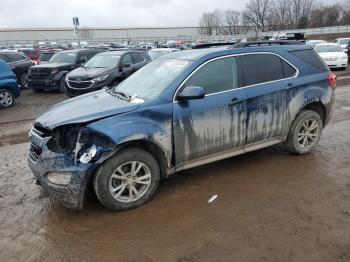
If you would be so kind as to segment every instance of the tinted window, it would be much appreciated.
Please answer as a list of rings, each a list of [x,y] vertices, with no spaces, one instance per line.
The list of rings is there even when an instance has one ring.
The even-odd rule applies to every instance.
[[[9,62],[9,60],[7,56],[3,54],[0,54],[0,59],[4,60],[5,62]]]
[[[285,77],[283,72],[281,60],[278,56],[267,54],[255,54],[253,55],[245,55],[241,57],[242,61],[243,70],[244,82],[246,86],[261,83],[282,79]]]
[[[145,59],[138,53],[132,53],[132,56],[135,64],[138,63],[140,63],[144,61]]]
[[[282,66],[283,68],[284,76],[285,78],[289,78],[295,76],[296,72],[296,70],[289,64],[288,63],[281,59]]]
[[[121,62],[122,65],[131,65],[133,64],[131,56],[129,53],[128,53],[124,55]]]
[[[329,70],[328,67],[313,49],[308,49],[310,50],[303,50],[291,51],[290,53],[297,57],[306,63],[313,66],[314,67],[323,71],[327,71]]]
[[[236,58],[232,57],[220,59],[210,62],[203,66],[191,76],[191,78],[186,82],[185,86],[190,86],[190,85],[203,87],[206,94],[209,94],[218,92],[232,89],[237,87],[238,83],[237,78],[237,69]]]
[[[11,53],[7,54],[7,55],[11,61],[12,62],[14,62],[23,60],[27,59],[22,55],[13,53]]]

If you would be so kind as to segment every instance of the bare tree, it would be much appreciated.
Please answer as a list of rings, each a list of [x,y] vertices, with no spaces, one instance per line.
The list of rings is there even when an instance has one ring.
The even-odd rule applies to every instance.
[[[289,29],[291,23],[289,15],[290,6],[291,0],[275,0],[272,12],[273,12],[274,21],[270,24],[278,25],[279,29]]]
[[[229,35],[235,34],[239,34],[240,32],[240,26],[239,26],[241,18],[241,13],[232,9],[229,9],[225,11],[225,28],[227,28],[227,34],[231,34]]]
[[[314,2],[314,0],[290,0],[289,17],[290,20],[294,27],[294,28],[302,26],[303,23],[307,22],[310,12]]]
[[[250,0],[246,6],[246,10],[243,14],[245,21],[246,21],[256,27],[257,31],[265,31],[272,8],[273,0]]]
[[[218,10],[213,11],[215,12],[204,12],[202,16],[199,23],[200,29],[200,33],[204,35],[208,35],[219,34],[221,25],[222,25],[220,11]]]

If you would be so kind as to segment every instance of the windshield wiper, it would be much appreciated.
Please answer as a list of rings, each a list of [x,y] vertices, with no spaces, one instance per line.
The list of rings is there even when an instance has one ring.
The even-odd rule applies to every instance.
[[[117,96],[123,99],[126,99],[127,101],[131,101],[132,97],[126,93],[122,91],[115,88],[112,88],[105,90],[108,91],[112,94],[117,95],[119,95]]]

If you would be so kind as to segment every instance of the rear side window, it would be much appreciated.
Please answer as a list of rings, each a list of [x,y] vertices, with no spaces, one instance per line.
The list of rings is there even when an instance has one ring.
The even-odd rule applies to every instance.
[[[288,68],[289,65],[276,55],[268,54],[253,54],[251,55],[245,55],[241,56],[242,65],[243,69],[243,75],[245,86],[278,80],[286,78],[284,70],[285,67],[286,74],[293,76],[295,74],[295,70],[292,68]],[[283,61],[286,65],[282,64]]]
[[[237,65],[235,57],[229,57],[215,60],[206,64],[193,74],[190,78],[185,85],[190,87],[190,85],[203,87],[206,94],[210,94],[223,91],[229,90],[237,87],[238,83],[237,78]]]
[[[329,70],[328,67],[313,49],[308,49],[306,50],[302,50],[290,51],[290,53],[297,57],[306,63],[318,69],[323,71],[327,71]]]
[[[296,70],[289,64],[285,61],[281,59],[282,66],[284,74],[285,79],[286,78],[289,78],[295,76],[296,72]]]
[[[25,58],[23,55],[12,53],[8,54],[7,55],[11,61],[12,62],[20,61],[22,60],[26,60],[26,56]]]
[[[5,62],[9,62],[9,58],[5,55],[4,54],[0,54],[0,59],[4,60]]]

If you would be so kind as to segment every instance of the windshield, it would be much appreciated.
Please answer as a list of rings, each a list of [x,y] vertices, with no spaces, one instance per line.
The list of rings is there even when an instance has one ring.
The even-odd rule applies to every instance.
[[[73,64],[74,63],[77,56],[77,54],[75,53],[70,53],[64,52],[66,53],[57,53],[54,55],[52,57],[49,61],[51,63],[69,63]]]
[[[316,51],[320,53],[325,52],[343,52],[342,48],[338,45],[317,45],[315,48]]]
[[[118,85],[119,86],[114,87],[114,91],[121,91],[127,94],[132,97],[136,97],[141,99],[148,100],[155,98],[160,95],[163,90],[173,81],[178,77],[191,62],[187,60],[173,59],[159,59],[153,61],[140,69]]]
[[[99,54],[90,59],[84,66],[84,68],[113,68],[117,66],[119,62],[120,58],[120,56],[119,55],[109,54]]]
[[[55,53],[43,53],[41,54],[39,59],[42,61],[49,61],[50,59],[54,54]]]
[[[166,54],[168,54],[171,52],[168,50],[152,50],[148,53],[149,55],[152,59],[153,60],[158,58]]]

